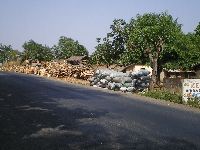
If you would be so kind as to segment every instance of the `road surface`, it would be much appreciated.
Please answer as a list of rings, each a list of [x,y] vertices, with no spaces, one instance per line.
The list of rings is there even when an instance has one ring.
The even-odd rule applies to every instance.
[[[114,92],[105,92],[101,90],[96,90],[92,88],[68,84],[55,81],[31,75],[26,75],[4,72],[0,72],[0,150],[73,150],[80,149],[82,150],[95,149],[99,150],[104,149],[122,149],[127,150],[131,149],[142,150],[155,150],[159,149],[164,150],[200,150],[200,111],[182,106],[172,106],[171,102],[169,106],[164,102],[159,102],[145,99],[133,96],[128,96]]]

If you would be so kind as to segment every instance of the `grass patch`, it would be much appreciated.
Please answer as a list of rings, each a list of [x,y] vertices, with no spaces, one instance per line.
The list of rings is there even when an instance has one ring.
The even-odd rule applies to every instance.
[[[192,107],[200,108],[200,100],[198,98],[194,98],[192,99],[188,99],[187,104]]]
[[[172,93],[168,91],[164,91],[158,90],[160,91],[149,91],[141,93],[141,95],[148,97],[155,98],[155,99],[159,99],[168,101],[180,104],[183,104],[182,97],[181,95],[174,93]]]
[[[168,91],[164,91],[158,90],[160,91],[148,91],[140,93],[140,95],[143,95],[144,96],[153,98],[158,99],[164,100],[180,104],[183,104],[188,105],[192,107],[199,108],[200,110],[200,99],[196,98],[190,99],[189,98],[186,104],[182,99],[182,98],[181,94],[173,93],[172,93]]]

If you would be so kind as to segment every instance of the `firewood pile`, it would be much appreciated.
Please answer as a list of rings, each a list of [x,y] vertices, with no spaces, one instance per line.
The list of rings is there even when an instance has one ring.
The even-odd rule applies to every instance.
[[[47,62],[43,65],[41,66],[44,66],[40,68],[36,74],[43,76],[52,77],[62,78],[69,77],[74,77],[74,78],[86,80],[90,78],[94,73],[93,69],[84,65],[73,65],[64,63],[52,62]]]
[[[2,66],[1,70],[6,71],[18,72],[21,73],[32,74],[49,77],[64,78],[73,78],[77,79],[88,80],[94,74],[94,70],[90,67],[81,64],[79,65],[73,65],[63,62],[62,63],[54,61],[55,62],[44,62],[39,65],[26,65],[22,66],[18,65],[8,65]]]

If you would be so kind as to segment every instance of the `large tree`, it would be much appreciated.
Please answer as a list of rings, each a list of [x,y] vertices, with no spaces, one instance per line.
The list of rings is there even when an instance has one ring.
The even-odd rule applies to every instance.
[[[58,59],[64,59],[68,58],[72,56],[82,56],[87,55],[88,57],[88,52],[86,48],[77,41],[75,41],[71,38],[68,38],[64,36],[61,36],[59,40],[58,45],[55,45],[53,48],[55,57]]]
[[[46,45],[44,46],[41,44],[34,42],[36,41],[30,40],[29,41],[24,43],[23,46],[24,50],[22,56],[22,61],[29,59],[30,60],[46,61],[49,61],[53,59],[53,55],[51,49],[47,46]]]
[[[153,87],[159,80],[159,73],[161,69],[159,67],[162,62],[161,58],[162,54],[166,49],[165,48],[168,44],[172,44],[176,39],[177,35],[181,33],[181,26],[182,25],[178,24],[177,20],[174,20],[172,16],[167,13],[155,14],[157,13],[150,13],[142,15],[137,15],[136,19],[132,19],[130,22],[129,27],[129,31],[127,44],[129,47],[133,47],[133,54],[135,49],[136,50],[140,49],[144,55],[145,52],[148,55],[151,65],[153,69],[152,76],[152,81],[151,86],[153,89]]]

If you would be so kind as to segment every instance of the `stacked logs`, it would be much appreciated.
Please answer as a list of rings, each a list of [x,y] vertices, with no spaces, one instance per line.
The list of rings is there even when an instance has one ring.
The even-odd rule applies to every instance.
[[[86,80],[92,76],[94,72],[93,69],[84,65],[73,65],[65,63],[53,62],[48,62],[40,68],[37,74],[43,76],[52,77],[63,78],[68,77],[72,77],[80,79]]]
[[[79,65],[73,65],[63,62],[62,63],[54,61],[55,62],[44,62],[39,64],[19,66],[17,65],[7,65],[2,67],[1,70],[6,71],[18,72],[20,73],[33,74],[37,75],[50,77],[63,78],[72,77],[78,79],[86,80],[93,76],[94,72],[92,68],[81,64]]]

